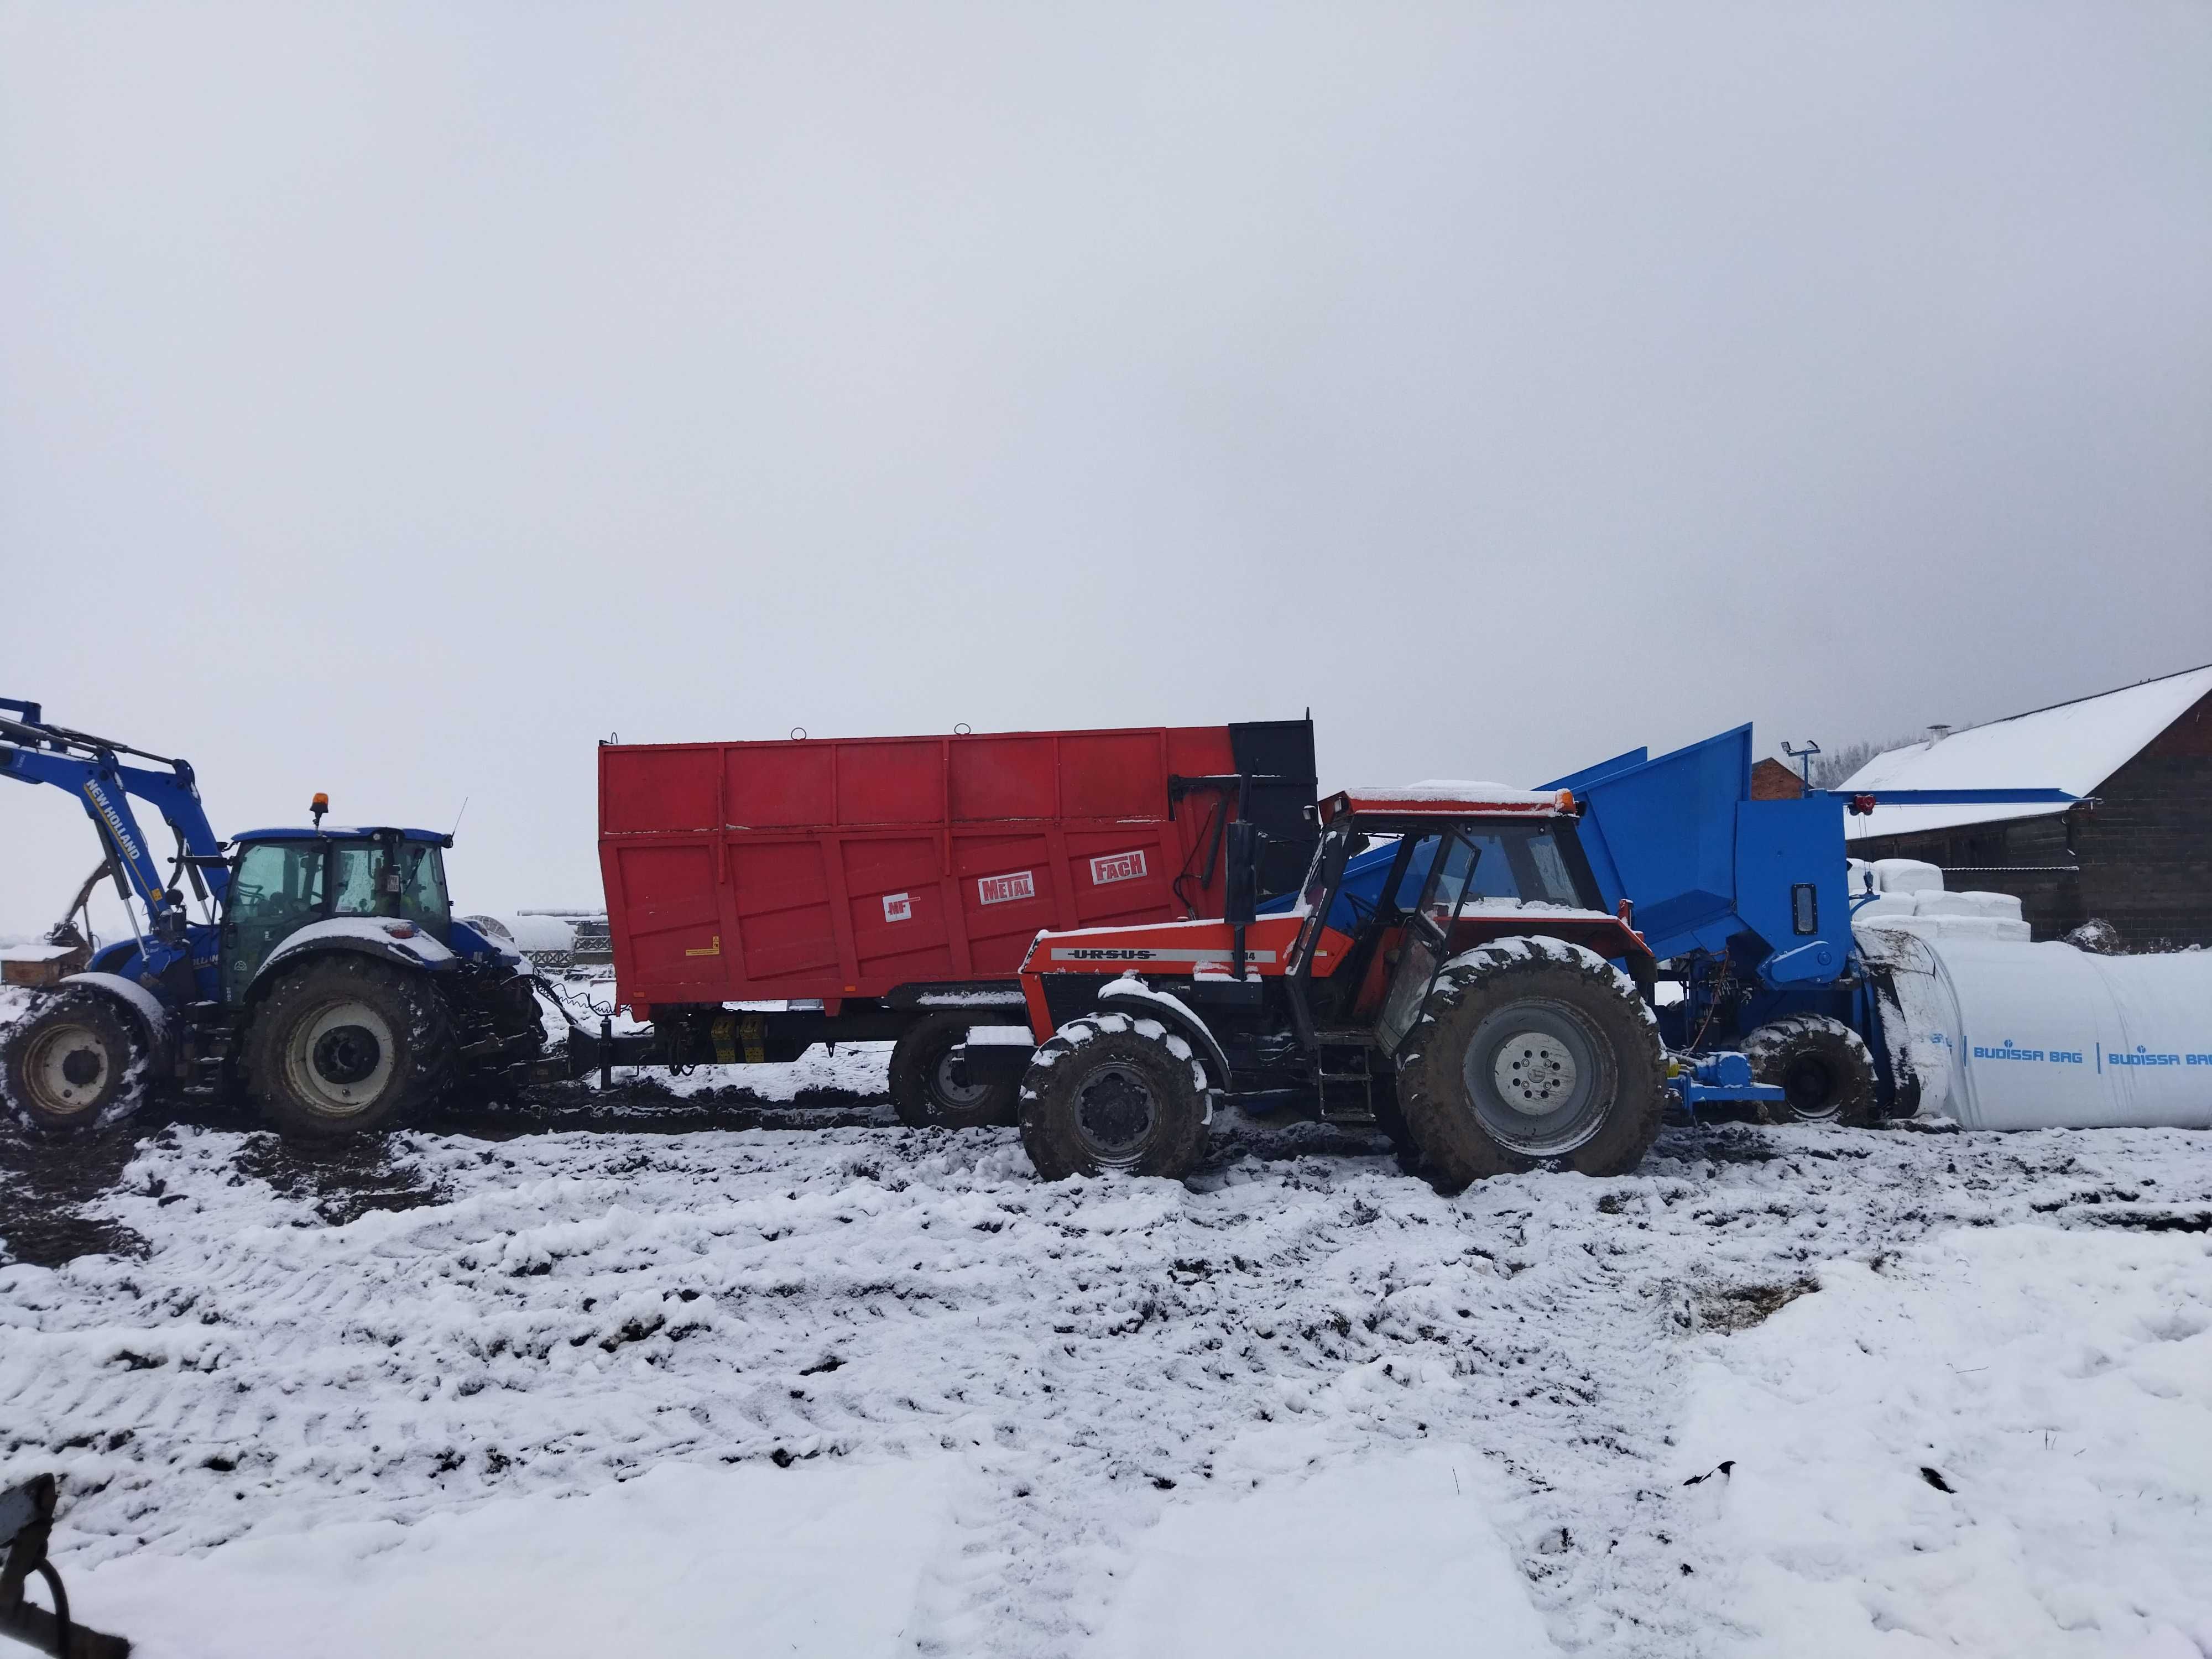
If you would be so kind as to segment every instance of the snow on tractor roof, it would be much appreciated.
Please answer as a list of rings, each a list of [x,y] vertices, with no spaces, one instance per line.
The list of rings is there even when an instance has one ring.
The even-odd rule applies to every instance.
[[[1416,784],[1354,786],[1326,802],[1328,817],[1342,810],[1358,813],[1451,816],[1553,816],[1571,812],[1575,808],[1571,791],[1529,791],[1488,782],[1465,781],[1432,780]]]
[[[258,842],[361,839],[394,834],[404,841],[434,842],[449,847],[454,843],[452,835],[427,829],[384,825],[342,826],[332,824],[318,829],[293,826],[270,827],[244,831],[230,838],[234,845]]]

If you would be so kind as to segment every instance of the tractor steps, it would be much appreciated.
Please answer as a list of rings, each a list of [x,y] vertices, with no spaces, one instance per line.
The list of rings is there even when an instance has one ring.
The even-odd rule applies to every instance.
[[[1314,1075],[1322,1121],[1346,1127],[1372,1127],[1377,1121],[1374,1094],[1378,1079],[1370,1065],[1376,1050],[1364,1032],[1318,1032],[1318,1051]]]

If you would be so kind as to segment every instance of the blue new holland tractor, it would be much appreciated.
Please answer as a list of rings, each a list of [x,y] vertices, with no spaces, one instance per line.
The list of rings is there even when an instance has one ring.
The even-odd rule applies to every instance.
[[[76,796],[95,827],[104,855],[50,937],[58,970],[29,1014],[0,1036],[0,1093],[18,1115],[49,1130],[88,1127],[124,1115],[149,1090],[208,1098],[249,1093],[276,1127],[301,1135],[329,1136],[386,1127],[463,1079],[495,1092],[538,1074],[545,1046],[532,975],[521,958],[452,916],[442,857],[453,837],[418,828],[325,826],[325,798],[314,797],[312,827],[257,830],[220,842],[207,820],[190,763],[46,722],[38,704],[0,698],[0,777],[58,787]],[[111,878],[138,933],[94,951],[74,921],[100,880]],[[157,810],[177,842],[166,875],[131,810],[133,798]]]

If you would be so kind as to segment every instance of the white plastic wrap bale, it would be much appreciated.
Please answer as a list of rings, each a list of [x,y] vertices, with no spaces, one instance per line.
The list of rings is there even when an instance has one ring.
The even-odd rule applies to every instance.
[[[1855,924],[1887,917],[1910,917],[1917,914],[1916,897],[1911,894],[1886,894],[1877,891],[1871,898],[1854,907],[1852,915]]]
[[[1972,902],[1978,914],[2006,921],[2021,921],[2024,920],[2023,902],[2016,894],[1975,890],[1955,896]]]
[[[1939,916],[1978,915],[1981,912],[1969,894],[1948,892],[1939,889],[1915,890],[1911,896],[1915,915]]]
[[[2212,952],[2116,957],[2082,952],[2066,944],[1971,938],[1954,930],[1971,922],[2003,927],[2002,919],[1915,918],[1911,923],[1879,927],[1859,936],[1867,959],[1887,969],[1896,1005],[1885,1012],[1885,1036],[1893,1063],[1909,1066],[1920,1083],[1920,1113],[1948,1116],[1972,1129],[2125,1127],[2212,1128]],[[1907,931],[1913,925],[1953,929],[1935,938]]]
[[[1928,939],[1958,938],[2027,941],[2032,936],[2017,897],[2011,895],[1978,891],[1951,892],[1938,889],[1881,893],[1853,909],[1853,926],[1864,950],[1864,936],[1869,930],[1886,929]]]
[[[1936,921],[1939,925],[1931,930],[1914,930],[1936,938],[1984,938],[2025,941],[2032,936],[2018,898],[2010,895],[1978,891],[1950,892],[1938,890],[1895,896],[1900,902],[1910,899],[1915,916]]]
[[[1915,893],[1944,889],[1942,872],[1934,864],[1915,860],[1894,858],[1875,860],[1872,865],[1877,890],[1885,893]]]

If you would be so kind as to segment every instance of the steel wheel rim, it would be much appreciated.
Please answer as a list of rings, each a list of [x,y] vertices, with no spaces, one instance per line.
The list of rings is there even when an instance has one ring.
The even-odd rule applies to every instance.
[[[349,999],[327,1004],[295,1023],[284,1048],[284,1069],[289,1091],[296,1101],[319,1115],[340,1118],[355,1116],[374,1106],[389,1083],[394,1065],[395,1036],[382,1013],[362,1000]]]
[[[1838,1115],[1841,1106],[1841,1093],[1835,1068],[1820,1054],[1808,1054],[1797,1056],[1784,1067],[1781,1081],[1787,1106],[1798,1121],[1826,1122]]]
[[[1097,1066],[1076,1089],[1073,1115],[1075,1133],[1088,1157],[1103,1169],[1128,1169],[1140,1162],[1158,1128],[1161,1115],[1158,1094],[1152,1084],[1137,1068],[1115,1060]]]
[[[105,1042],[93,1027],[71,1021],[60,1023],[34,1035],[28,1046],[22,1071],[27,1085],[43,1109],[58,1116],[92,1110],[110,1078],[112,1061]]]
[[[957,1081],[954,1076],[955,1048],[948,1046],[936,1059],[927,1074],[927,1087],[933,1102],[943,1107],[957,1110],[973,1108],[981,1103],[990,1092],[988,1085]]]
[[[1595,1137],[1608,1116],[1614,1091],[1613,1065],[1602,1038],[1585,1016],[1567,1004],[1533,997],[1513,1002],[1492,1012],[1481,1021],[1462,1058],[1462,1080],[1470,1105],[1481,1130],[1499,1145],[1524,1156],[1551,1158],[1571,1152]]]

